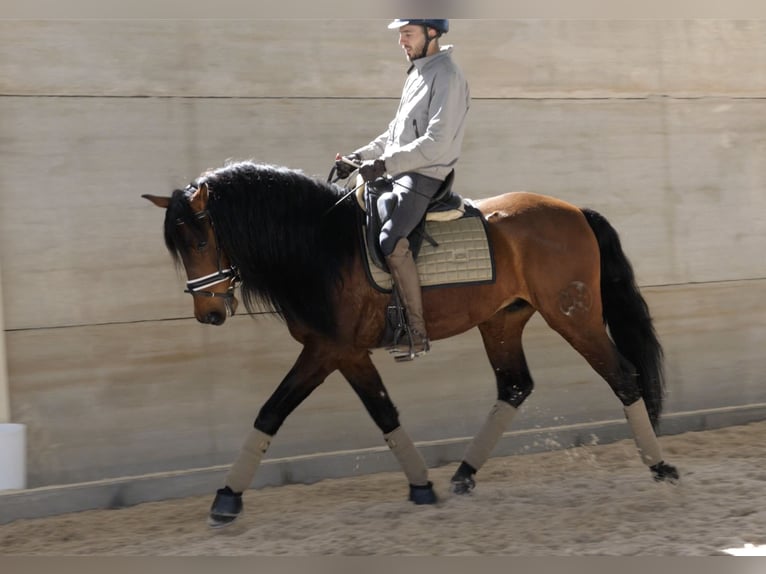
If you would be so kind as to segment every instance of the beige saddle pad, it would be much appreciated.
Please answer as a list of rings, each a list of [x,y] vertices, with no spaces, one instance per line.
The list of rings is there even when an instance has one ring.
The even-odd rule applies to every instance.
[[[492,283],[495,279],[494,261],[486,230],[486,222],[480,217],[464,217],[450,221],[426,221],[426,231],[437,244],[435,248],[428,240],[424,239],[416,261],[422,288],[447,285]],[[381,291],[389,292],[392,288],[392,276],[371,262],[365,241],[365,249],[368,275],[372,284]]]

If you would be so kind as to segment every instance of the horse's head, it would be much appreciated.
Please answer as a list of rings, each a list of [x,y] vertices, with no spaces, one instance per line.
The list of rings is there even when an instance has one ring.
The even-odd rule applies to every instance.
[[[228,315],[233,315],[239,303],[234,296],[234,290],[239,279],[237,272],[220,246],[213,222],[207,209],[208,189],[205,183],[187,186],[184,190],[176,190],[171,197],[162,197],[146,194],[142,196],[157,206],[166,209],[165,226],[165,241],[169,251],[176,261],[181,260],[187,275],[187,287],[185,291],[193,296],[195,317],[202,323],[220,325],[224,323]]]

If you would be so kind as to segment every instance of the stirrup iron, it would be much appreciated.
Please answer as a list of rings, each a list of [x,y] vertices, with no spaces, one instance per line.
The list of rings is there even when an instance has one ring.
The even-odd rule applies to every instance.
[[[385,349],[391,354],[399,354],[394,357],[397,362],[409,361],[430,351],[430,342],[427,336],[423,337],[419,332],[417,334],[421,336],[422,342],[424,348],[416,352],[411,328],[407,319],[406,312],[396,285],[394,285],[393,292],[393,301],[389,306],[387,311],[395,324],[392,344]]]
[[[421,337],[418,347],[423,346],[419,350],[415,351],[415,344],[413,337],[412,331],[407,325],[406,330],[408,345],[408,349],[403,349],[401,344],[390,349],[390,353],[402,353],[394,357],[395,361],[402,362],[414,360],[417,357],[424,355],[430,351],[430,342],[427,336],[424,336],[416,331],[417,335]]]

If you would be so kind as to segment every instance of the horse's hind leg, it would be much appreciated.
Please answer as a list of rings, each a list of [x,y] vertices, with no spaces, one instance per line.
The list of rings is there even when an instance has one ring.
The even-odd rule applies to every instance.
[[[589,317],[581,316],[573,321],[571,317],[551,318],[543,314],[550,326],[564,337],[588,362],[591,366],[608,384],[622,404],[642,461],[649,467],[655,479],[673,481],[678,478],[678,470],[664,462],[661,448],[645,405],[634,366],[622,356],[608,335],[598,314]]]
[[[306,346],[302,351],[295,364],[259,412],[252,429],[246,438],[237,459],[231,467],[225,479],[225,486],[218,490],[210,511],[208,524],[213,527],[226,526],[235,520],[242,511],[242,492],[250,487],[263,456],[267,450],[273,437],[286,418],[335,369],[332,361],[326,358],[328,354],[319,349]]]
[[[406,432],[400,424],[398,413],[385,388],[380,376],[371,359],[368,351],[364,350],[341,362],[339,369],[360,398],[368,412],[382,432],[386,442],[400,464],[408,480],[410,487],[409,500],[417,504],[432,504],[438,501],[428,478],[428,471],[425,461]]]
[[[479,326],[487,354],[495,374],[497,389],[497,399],[484,424],[468,446],[464,454],[463,459],[451,480],[452,491],[458,494],[465,494],[475,487],[474,475],[483,466],[502,435],[508,428],[519,407],[533,390],[533,382],[526,361],[522,345],[522,330],[535,311],[523,301],[508,307]]]

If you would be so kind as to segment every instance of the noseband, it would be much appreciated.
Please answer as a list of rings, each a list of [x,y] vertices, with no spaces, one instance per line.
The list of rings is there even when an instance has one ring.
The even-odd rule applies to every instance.
[[[188,280],[184,292],[194,296],[223,298],[228,315],[233,316],[235,311],[233,303],[235,289],[241,281],[238,271],[233,264],[224,269],[222,265],[222,252],[215,227],[208,211],[204,210],[194,213],[194,217],[199,220],[207,219],[213,231],[216,243],[217,265],[217,271],[211,274]],[[230,282],[226,292],[221,293],[210,291],[209,288],[227,280]],[[196,187],[188,186],[186,192],[196,191]],[[178,221],[178,225],[182,225],[184,221]]]

